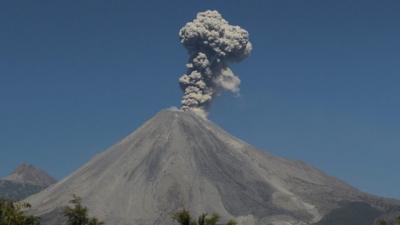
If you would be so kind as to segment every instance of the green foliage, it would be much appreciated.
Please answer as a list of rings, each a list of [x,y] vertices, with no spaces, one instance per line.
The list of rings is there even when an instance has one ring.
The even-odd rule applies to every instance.
[[[219,219],[219,215],[217,214],[213,214],[210,216],[207,214],[205,213],[199,216],[199,217],[196,225],[216,225],[216,223],[217,223]]]
[[[376,224],[379,225],[388,225],[388,223],[384,220],[378,220]],[[400,225],[400,216],[399,216],[395,219],[395,223],[399,225]]]
[[[80,197],[73,195],[73,199],[68,202],[73,206],[67,206],[64,210],[64,215],[67,219],[66,225],[104,225],[104,223],[93,217],[91,219],[88,215],[88,209],[82,205],[81,201],[82,201]]]
[[[227,225],[237,225],[237,222],[235,220],[232,220],[228,221]]]
[[[196,223],[192,218],[190,214],[187,210],[182,210],[177,212],[172,215],[172,219],[179,223],[181,225],[196,225]]]
[[[384,220],[378,220],[376,224],[379,225],[387,225],[387,222]]]
[[[187,210],[183,209],[183,210],[177,212],[172,215],[172,219],[176,221],[179,225],[216,225],[221,217],[219,215],[215,213],[210,215],[206,213],[203,214],[198,217],[197,221],[193,218]],[[226,224],[229,225],[237,225],[236,221],[232,220],[231,220]]]
[[[39,220],[37,217],[25,215],[24,211],[23,210],[31,207],[29,204],[25,203],[15,203],[11,201],[5,200],[0,200],[0,225],[40,225]]]

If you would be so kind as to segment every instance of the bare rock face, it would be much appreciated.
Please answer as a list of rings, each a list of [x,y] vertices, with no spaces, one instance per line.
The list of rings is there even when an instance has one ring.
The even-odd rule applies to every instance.
[[[54,178],[49,175],[44,171],[32,165],[26,164],[24,163],[17,167],[13,173],[3,179],[5,180],[22,183],[28,183],[39,186],[46,187],[47,187],[55,183],[56,181]]]
[[[310,224],[322,221],[326,216],[350,202],[363,202],[374,208],[379,215],[398,206],[398,202],[385,200],[363,193],[348,185],[300,161],[292,161],[270,155],[230,135],[214,124],[191,113],[174,110],[166,110],[159,113],[134,132],[104,152],[96,156],[85,165],[63,180],[47,189],[26,199],[33,206],[31,213],[43,217],[43,222],[50,225],[63,219],[60,213],[74,194],[79,195],[92,214],[108,224],[119,225],[163,225],[172,224],[170,214],[178,209],[186,208],[196,215],[205,212],[216,212],[222,216],[222,222],[234,217],[241,224]]]
[[[46,172],[31,165],[26,164],[22,164],[13,172],[5,178],[0,179],[0,198],[3,198],[13,200],[20,200],[25,198],[42,190],[55,183],[57,181],[46,173]]]

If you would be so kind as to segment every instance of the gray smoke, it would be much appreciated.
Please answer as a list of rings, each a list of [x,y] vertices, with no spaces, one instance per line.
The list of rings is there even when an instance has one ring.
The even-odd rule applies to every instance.
[[[227,65],[232,62],[238,62],[247,57],[250,53],[252,49],[248,32],[240,27],[231,25],[224,19],[218,11],[207,11],[198,13],[196,18],[191,22],[188,23],[180,30],[179,35],[181,42],[188,51],[190,56],[189,62],[186,66],[187,70],[186,74],[182,75],[179,80],[180,86],[184,93],[181,103],[181,109],[185,111],[192,111],[204,117],[207,117],[207,110],[214,97],[221,91],[225,90],[230,91],[235,93],[239,91],[240,80]]]

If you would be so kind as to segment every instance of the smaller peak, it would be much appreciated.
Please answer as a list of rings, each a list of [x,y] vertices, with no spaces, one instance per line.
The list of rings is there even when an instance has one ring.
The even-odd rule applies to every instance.
[[[32,165],[24,162],[25,163],[20,164],[15,170],[13,173],[20,172],[22,172],[26,170],[36,169],[37,168]]]
[[[11,174],[4,178],[6,180],[12,181],[20,183],[30,183],[36,185],[45,187],[50,185],[56,182],[56,180],[44,171],[30,164],[24,162],[24,163],[20,164]]]

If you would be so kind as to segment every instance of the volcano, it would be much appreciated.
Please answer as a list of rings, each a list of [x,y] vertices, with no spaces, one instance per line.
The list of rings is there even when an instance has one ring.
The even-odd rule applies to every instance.
[[[79,195],[92,214],[110,225],[163,225],[172,224],[170,217],[171,213],[184,208],[196,215],[205,212],[220,214],[222,222],[234,218],[241,224],[327,224],[338,222],[342,225],[372,224],[376,219],[399,209],[399,202],[366,194],[337,179],[326,174],[300,161],[294,161],[274,156],[264,151],[259,150],[243,141],[234,137],[213,123],[192,113],[175,110],[165,110],[160,112],[131,134],[104,152],[99,154],[78,170],[58,183],[39,193],[30,197],[26,201],[32,205],[31,213],[42,217],[43,223],[47,225],[58,223],[63,220],[61,213],[73,194]]]

